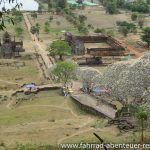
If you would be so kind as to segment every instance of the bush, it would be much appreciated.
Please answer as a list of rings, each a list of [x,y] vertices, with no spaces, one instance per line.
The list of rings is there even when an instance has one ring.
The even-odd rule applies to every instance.
[[[4,56],[3,55],[4,49],[3,51],[2,47],[0,47],[0,57]]]
[[[110,36],[114,36],[115,35],[114,30],[109,30],[108,32],[107,30],[107,35]]]
[[[93,29],[94,29],[93,25],[92,24],[88,24],[88,28]]]
[[[44,32],[49,33],[50,31],[49,26],[44,26]]]
[[[30,30],[30,31],[32,34],[39,33],[39,30],[37,26],[32,26]]]
[[[79,24],[77,27],[78,31],[81,33],[87,34],[88,33],[88,29],[82,24]]]
[[[53,16],[50,16],[49,19],[50,23],[53,19]]]
[[[136,33],[137,32],[137,28],[135,24],[131,23],[128,23],[127,21],[119,21],[115,23],[119,26],[119,32],[123,34],[125,36],[127,36],[128,33]]]
[[[138,17],[138,14],[136,13],[132,13],[131,18],[133,21],[136,21]]]
[[[114,14],[118,12],[117,7],[117,5],[115,1],[110,1],[106,3],[106,12],[110,14]]]
[[[102,29],[98,28],[93,31],[96,33],[105,33],[105,29]]]

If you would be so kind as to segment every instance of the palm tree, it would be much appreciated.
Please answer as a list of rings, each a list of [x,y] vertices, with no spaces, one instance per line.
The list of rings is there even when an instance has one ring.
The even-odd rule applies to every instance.
[[[148,117],[148,110],[144,107],[141,106],[137,108],[136,111],[136,116],[140,123],[141,133],[141,142],[145,141],[144,140],[144,121],[146,121]]]

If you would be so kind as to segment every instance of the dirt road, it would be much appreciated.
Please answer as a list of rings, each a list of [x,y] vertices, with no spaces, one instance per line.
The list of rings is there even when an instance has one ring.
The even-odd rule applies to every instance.
[[[143,53],[138,52],[135,48],[125,42],[126,41],[120,40],[118,38],[118,40],[123,46],[124,47],[129,51],[130,51],[130,53],[134,55],[134,58],[138,58],[143,55],[141,54]]]

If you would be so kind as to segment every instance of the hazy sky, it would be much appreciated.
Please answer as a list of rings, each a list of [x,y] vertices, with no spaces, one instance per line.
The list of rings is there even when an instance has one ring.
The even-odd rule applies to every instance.
[[[38,3],[33,0],[16,0],[19,2],[17,3],[22,3],[23,4],[23,8],[22,6],[21,10],[38,10]],[[8,0],[7,1],[5,5],[5,7],[9,9],[11,9],[15,4],[16,3],[12,4],[10,4],[9,5]],[[0,6],[0,10],[4,5],[1,4]]]

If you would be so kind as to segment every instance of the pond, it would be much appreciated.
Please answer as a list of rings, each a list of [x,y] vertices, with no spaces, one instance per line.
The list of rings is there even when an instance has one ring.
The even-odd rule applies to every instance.
[[[34,0],[17,0],[19,4],[20,3],[21,3],[24,5],[19,9],[24,10],[30,11],[34,11],[38,10],[38,8],[39,4]],[[14,7],[16,3],[14,1],[13,5],[12,3],[10,4],[8,0],[5,2],[5,7],[8,9],[10,9]],[[0,6],[0,11],[2,9],[4,5],[2,3]]]

